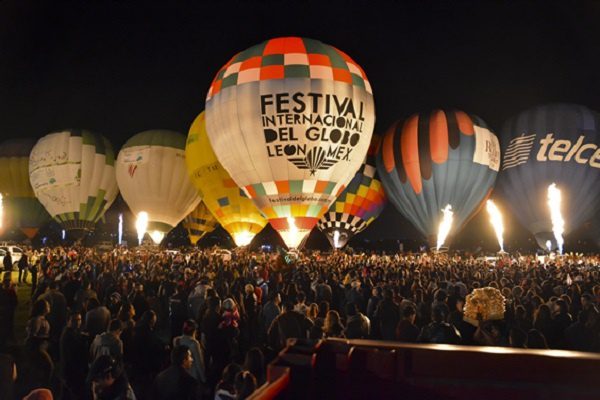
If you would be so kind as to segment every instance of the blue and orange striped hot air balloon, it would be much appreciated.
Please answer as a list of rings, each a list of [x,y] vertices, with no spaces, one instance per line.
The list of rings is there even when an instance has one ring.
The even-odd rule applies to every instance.
[[[464,225],[481,207],[492,191],[500,163],[500,149],[498,139],[480,118],[461,111],[436,110],[429,113],[414,114],[403,122],[399,121],[393,124],[385,135],[377,157],[377,168],[388,198],[403,215],[431,242],[436,236],[442,216],[442,209],[450,204],[454,217],[451,234],[459,231]]]

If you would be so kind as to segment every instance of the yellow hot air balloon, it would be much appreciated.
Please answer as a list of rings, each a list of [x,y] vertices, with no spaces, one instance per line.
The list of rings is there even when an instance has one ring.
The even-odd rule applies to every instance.
[[[181,222],[188,233],[191,243],[195,245],[198,241],[208,233],[212,232],[217,227],[218,223],[214,217],[203,202],[202,202]]]
[[[375,122],[373,95],[364,71],[344,52],[315,40],[297,37],[285,37],[268,40],[235,55],[217,74],[207,94],[206,107],[206,123],[209,139],[219,161],[237,184],[250,197],[280,235],[288,247],[297,248],[360,168],[368,149]]]
[[[18,227],[30,240],[36,235],[40,227],[50,220],[50,216],[35,196],[29,180],[29,155],[36,142],[35,139],[22,138],[8,140],[0,143],[0,193],[3,197],[5,209],[4,215],[9,221],[0,221],[0,227],[6,222],[5,227],[9,226]]]
[[[239,246],[248,245],[257,233],[263,229],[267,222],[253,203],[237,185],[219,162],[210,144],[205,127],[205,115],[203,111],[191,125],[186,145],[186,163],[192,182],[200,192],[206,206],[226,231],[232,236],[235,243]]]

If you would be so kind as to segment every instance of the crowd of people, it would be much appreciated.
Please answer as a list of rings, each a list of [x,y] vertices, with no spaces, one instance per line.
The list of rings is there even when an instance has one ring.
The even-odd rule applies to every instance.
[[[320,339],[330,337],[428,343],[498,346],[541,349],[563,349],[600,352],[600,257],[577,255],[541,260],[533,256],[507,256],[492,260],[455,255],[409,254],[386,255],[309,252],[289,255],[236,251],[231,254],[213,250],[172,251],[115,249],[102,255],[89,247],[58,248],[27,251],[15,283],[11,271],[4,272],[0,298],[0,399],[244,399],[266,382],[266,364],[285,346],[288,338]],[[505,298],[504,319],[469,323],[462,318],[466,297],[473,289],[490,286],[499,289]],[[15,311],[19,301],[27,303],[30,313],[25,332],[14,332]],[[17,299],[14,285],[27,285],[31,299]]]

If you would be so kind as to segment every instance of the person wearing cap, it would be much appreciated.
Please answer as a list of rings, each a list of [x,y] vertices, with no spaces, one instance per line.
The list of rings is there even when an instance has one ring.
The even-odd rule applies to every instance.
[[[173,338],[173,346],[186,346],[191,352],[193,358],[193,362],[190,369],[187,372],[199,382],[206,384],[207,381],[204,354],[202,348],[197,340],[195,336],[198,327],[196,321],[192,319],[188,319],[183,324],[183,335]]]
[[[136,400],[136,397],[120,362],[120,361],[109,355],[102,355],[95,360],[92,365],[89,372],[88,379],[90,395],[87,397],[95,400]]]

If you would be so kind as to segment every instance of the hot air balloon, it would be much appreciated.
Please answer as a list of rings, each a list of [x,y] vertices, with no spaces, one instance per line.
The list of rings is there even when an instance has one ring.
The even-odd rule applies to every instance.
[[[203,200],[189,215],[185,217],[182,223],[188,233],[191,243],[194,245],[204,236],[208,233],[212,232],[217,226],[218,222],[205,205]]]
[[[210,141],[219,161],[235,182],[252,200],[282,237],[288,247],[297,248],[306,236],[356,173],[366,155],[374,126],[374,106],[371,88],[364,72],[350,57],[338,49],[315,40],[296,37],[288,37],[268,40],[235,55],[217,74],[208,92],[206,103],[206,126]]]
[[[479,210],[492,191],[500,163],[500,149],[497,137],[491,132],[480,118],[458,111],[436,110],[430,113],[415,114],[403,122],[395,122],[385,135],[377,157],[377,168],[388,197],[394,206],[433,244],[442,218],[442,211],[450,204],[454,217],[451,232],[458,232],[473,214]]]
[[[187,173],[185,162],[185,136],[176,132],[165,130],[150,130],[139,133],[128,140],[119,153],[116,164],[116,176],[121,195],[135,216],[142,212],[148,213],[148,223],[147,230],[155,243],[159,244],[167,233],[172,229],[197,207],[201,199],[191,182]]]
[[[205,115],[203,111],[194,121],[190,129],[186,145],[186,162],[189,174],[192,182],[200,192],[206,206],[224,228],[232,237],[237,246],[247,246],[258,232],[263,229],[267,222],[253,203],[251,199],[239,188],[219,162],[212,148],[207,135],[205,125]]]
[[[561,212],[565,222],[565,235],[577,228],[590,219],[598,212],[600,203],[600,115],[583,106],[571,104],[552,104],[533,108],[519,114],[508,121],[502,130],[502,145],[503,153],[502,168],[499,180],[499,186],[510,208],[522,225],[534,235],[539,246],[545,250],[549,241],[551,250],[557,246],[552,227],[551,217],[547,199],[549,186],[554,183],[562,192]]]
[[[377,218],[384,208],[386,199],[382,184],[377,175],[375,157],[377,148],[380,142],[379,137],[374,135],[366,158],[350,183],[319,221],[318,228],[325,234],[333,248],[342,248],[352,236],[364,230],[371,222]]]
[[[44,207],[36,198],[29,180],[29,157],[31,150],[36,143],[35,139],[26,138],[24,139],[12,139],[0,143],[0,192],[3,196],[4,212],[5,217],[10,218],[9,225],[17,227],[31,240],[36,235],[40,227],[51,219]]]
[[[111,144],[105,137],[85,130],[68,130],[49,134],[40,139],[32,149],[29,159],[29,178],[35,194],[51,216],[76,238],[82,237],[86,233],[94,230],[96,222],[100,219],[116,198],[118,191],[115,175],[114,154]]]

